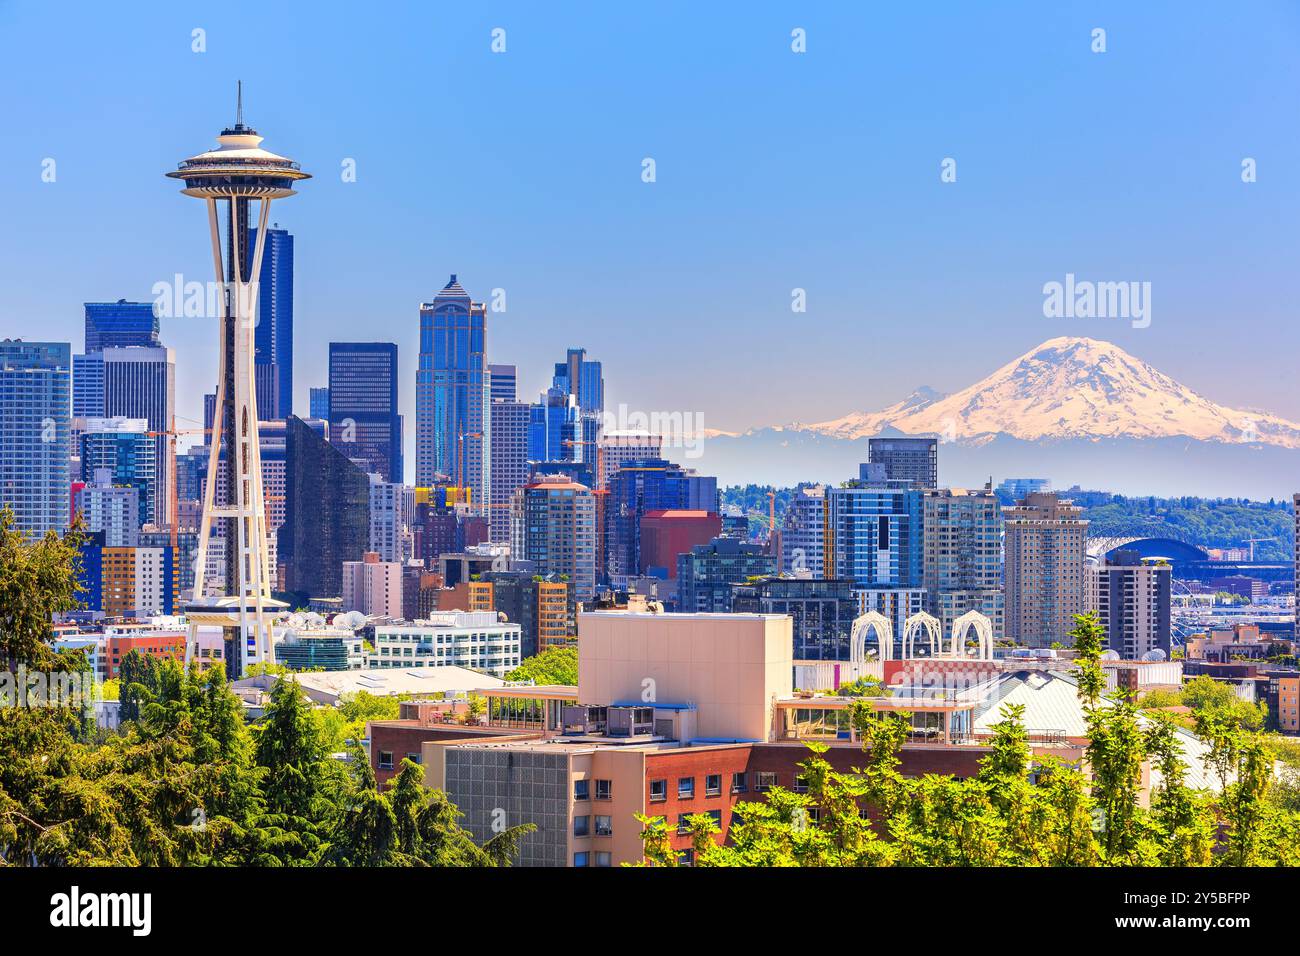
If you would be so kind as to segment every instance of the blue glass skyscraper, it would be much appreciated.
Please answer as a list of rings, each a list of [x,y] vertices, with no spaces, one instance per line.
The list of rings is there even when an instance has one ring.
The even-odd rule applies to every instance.
[[[348,343],[332,342],[329,346],[329,404],[330,442],[349,458],[359,463],[365,473],[379,473],[386,482],[402,482],[402,419],[398,411],[398,346],[393,343]]]
[[[416,484],[431,487],[439,476],[471,489],[474,504],[487,503],[490,495],[490,408],[491,378],[487,364],[487,328],[485,304],[474,302],[453,276],[431,303],[422,304],[420,311],[420,348],[416,396],[417,421]]]
[[[138,346],[157,348],[160,344],[160,325],[153,302],[128,302],[124,298],[112,303],[85,303],[85,352],[89,355],[107,348]]]
[[[264,255],[259,280],[257,325],[254,333],[256,398],[259,420],[279,420],[292,413],[293,384],[293,279],[294,237],[284,229],[273,227],[266,230]],[[255,248],[256,230],[249,230],[248,249]]]
[[[12,507],[18,528],[35,535],[66,530],[70,517],[70,483],[69,468],[71,409],[70,403],[71,347],[68,343],[26,342],[6,339],[0,342],[0,506]]]

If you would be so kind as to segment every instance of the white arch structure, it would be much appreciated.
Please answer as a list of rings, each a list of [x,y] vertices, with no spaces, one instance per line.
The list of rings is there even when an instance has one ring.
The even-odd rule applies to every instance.
[[[966,658],[964,638],[968,630],[973,627],[979,643],[976,660],[993,660],[993,630],[991,621],[988,617],[976,610],[970,610],[959,617],[953,622],[949,656],[955,658]]]
[[[866,634],[868,630],[874,630],[877,638],[878,646],[878,656],[881,661],[892,659],[893,641],[893,632],[892,625],[888,618],[876,610],[870,610],[855,619],[851,628],[850,659],[851,664],[862,665],[866,660]]]
[[[929,640],[929,655],[932,659],[941,652],[942,644],[941,624],[939,620],[923,611],[906,618],[904,629],[902,648],[902,659],[910,659],[914,656],[917,633],[924,630]]]

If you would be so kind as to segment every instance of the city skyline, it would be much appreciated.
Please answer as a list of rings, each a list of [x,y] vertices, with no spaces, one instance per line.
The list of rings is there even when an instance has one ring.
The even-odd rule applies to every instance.
[[[61,39],[64,66],[14,106],[15,146],[0,161],[12,189],[12,229],[0,242],[0,280],[14,290],[6,335],[80,345],[83,303],[149,299],[155,282],[208,277],[193,213],[154,181],[152,172],[211,135],[211,117],[233,117],[233,79],[244,78],[249,123],[272,129],[285,150],[322,171],[311,203],[274,217],[296,239],[294,411],[307,413],[307,389],[325,385],[328,342],[385,341],[398,345],[408,474],[413,464],[419,309],[456,272],[470,296],[489,305],[502,289],[507,310],[490,313],[489,362],[517,365],[521,398],[544,391],[556,348],[581,345],[606,364],[610,406],[702,412],[706,427],[732,430],[884,407],[923,383],[948,392],[1052,335],[1108,338],[1225,404],[1300,418],[1300,401],[1286,378],[1285,356],[1296,335],[1280,294],[1297,258],[1296,197],[1283,178],[1299,153],[1296,130],[1272,119],[1297,70],[1281,52],[1300,30],[1294,9],[1267,4],[1248,22],[1222,23],[1196,11],[1037,10],[985,27],[974,12],[956,10],[925,22],[929,43],[890,49],[873,38],[918,24],[892,12],[760,10],[740,24],[717,12],[691,11],[688,27],[592,7],[560,24],[518,5],[481,13],[401,11],[406,30],[384,29],[385,63],[353,51],[353,83],[312,82],[323,65],[361,47],[374,26],[304,22],[288,37],[244,43],[229,18],[158,10],[127,28],[93,11],[86,32]],[[1044,317],[1042,285],[1068,276],[1153,283],[1151,324]],[[210,320],[162,319],[162,342],[178,353],[178,417],[193,426],[216,364]],[[26,9],[1,8],[3,71],[22,71],[31,54],[11,38],[52,29]],[[453,67],[414,97],[390,95],[425,79],[409,65],[430,36]],[[636,330],[650,328],[688,346],[668,364],[645,361]],[[152,131],[138,149],[98,151],[127,117]],[[106,196],[87,177],[90,155],[124,186]],[[717,353],[740,373],[733,387],[717,389]],[[81,81],[110,50],[115,70],[89,87]],[[1106,53],[1089,49],[1094,27],[1107,29]],[[806,290],[807,313],[790,312],[794,288]],[[1258,162],[1258,182],[1241,182],[1245,157]],[[957,182],[940,181],[943,159],[956,159]],[[806,30],[807,53],[791,51],[792,29]],[[787,368],[816,369],[773,390]],[[656,182],[641,181],[644,158],[656,159]],[[594,90],[585,79],[596,68],[613,80]],[[160,65],[175,81],[162,85],[145,80]],[[99,223],[112,223],[120,241],[105,244]],[[505,30],[505,53],[491,52],[496,27]],[[205,52],[192,52],[192,30],[204,30]],[[270,45],[269,66],[251,66],[262,45]],[[441,149],[439,137],[460,137],[463,148]],[[54,159],[54,182],[42,181],[44,159]]]

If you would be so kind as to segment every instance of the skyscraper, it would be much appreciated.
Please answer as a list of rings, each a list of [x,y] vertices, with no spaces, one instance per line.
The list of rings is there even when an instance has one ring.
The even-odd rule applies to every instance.
[[[329,414],[329,404],[330,396],[328,387],[314,387],[309,390],[309,414],[312,419],[328,420]]]
[[[517,490],[512,506],[512,528],[511,555],[518,560],[532,561],[536,572],[543,575],[565,575],[573,582],[576,601],[589,601],[594,598],[596,566],[596,525],[594,496],[589,488],[560,476],[540,476]]]
[[[254,335],[254,359],[256,395],[259,420],[282,420],[292,413],[293,377],[293,276],[294,239],[291,234],[277,226],[265,230],[265,245],[259,278],[257,305],[257,324]],[[248,248],[254,248],[257,237],[256,230],[250,229],[248,235]]]
[[[313,597],[337,597],[342,595],[342,566],[344,561],[360,561],[368,549],[370,484],[367,474],[298,417],[290,416],[286,423],[286,513],[278,538],[279,559],[286,567],[286,590]]]
[[[1088,521],[1082,518],[1082,509],[1052,493],[1029,493],[1018,505],[1004,509],[1005,527],[1005,615],[1007,636],[1019,643],[1034,647],[1046,647],[1057,641],[1066,641],[1075,615],[1083,611],[1085,604],[1084,567]]]
[[[923,588],[922,491],[907,479],[883,479],[868,477],[826,490],[827,526],[828,534],[824,544],[824,569],[826,576],[853,580],[857,589],[905,588]]]
[[[129,302],[123,298],[111,303],[84,303],[86,355],[97,353],[106,348],[136,347],[160,347],[160,325],[154,303]]]
[[[599,417],[604,409],[604,383],[601,362],[586,360],[586,350],[581,348],[569,348],[564,362],[555,364],[553,386],[573,398],[584,415]]]
[[[364,471],[380,474],[387,482],[401,482],[403,469],[401,417],[398,412],[398,346],[392,343],[349,343],[331,342],[329,346],[329,401],[330,441],[347,457],[359,463]]]
[[[649,459],[628,463],[608,478],[605,525],[607,574],[616,584],[638,575],[642,566],[640,541],[641,519],[648,511],[669,510],[696,510],[718,513],[716,477],[703,476],[663,459]]]
[[[607,487],[610,477],[628,462],[662,458],[663,437],[643,431],[612,430],[603,432],[599,437],[597,455],[597,487],[602,490]]]
[[[105,348],[99,354],[103,364],[103,393],[102,416],[108,418],[143,419],[158,439],[154,447],[156,484],[155,499],[149,512],[155,524],[167,525],[169,521],[170,483],[174,478],[173,446],[162,435],[173,428],[175,412],[175,363],[173,350],[169,348],[132,346],[119,348]]]
[[[781,554],[781,571],[821,578],[824,573],[824,545],[826,518],[826,494],[823,485],[795,489],[784,516],[780,532]]]
[[[490,407],[491,377],[486,363],[487,337],[486,305],[472,301],[454,275],[432,302],[420,305],[420,352],[416,386],[417,430],[416,485],[431,486],[440,475],[472,490],[472,504],[477,507],[490,500]]]
[[[6,339],[0,342],[0,507],[7,505],[14,510],[16,527],[32,535],[42,535],[49,531],[61,532],[68,527],[70,482],[69,468],[71,411],[70,402],[71,347],[66,343],[27,342]]]
[[[489,368],[491,387],[491,392],[490,396],[492,401],[515,401],[517,397],[517,371],[516,366],[507,364],[491,364]]]
[[[106,470],[112,485],[134,487],[137,497],[137,514],[140,524],[153,524],[155,520],[154,508],[157,498],[157,464],[156,447],[160,439],[150,433],[146,419],[115,418],[88,418],[80,437],[80,481],[92,481],[99,470]]]
[[[885,468],[885,478],[912,481],[918,488],[929,489],[938,488],[937,438],[907,438],[875,437],[868,440],[868,462],[875,464],[882,464]]]
[[[525,403],[503,398],[491,402],[491,455],[490,486],[491,490],[490,539],[493,543],[508,543],[510,539],[510,506],[515,492],[527,482],[529,477],[528,439],[529,433],[530,407]]]
[[[107,468],[99,468],[94,471],[91,479],[81,490],[78,496],[78,507],[86,532],[103,534],[103,546],[111,548],[134,548],[139,544],[140,510],[140,494],[134,486],[114,483],[113,472]]]
[[[982,490],[949,489],[928,491],[924,498],[924,578],[928,612],[940,620],[942,637],[947,638],[956,619],[972,609],[983,614],[992,622],[994,640],[1002,638],[1004,633],[1003,556],[1003,512],[996,495],[988,485]]]
[[[1172,567],[1168,562],[1157,559],[1143,560],[1137,552],[1120,549],[1111,552],[1099,565],[1087,567],[1088,590],[1087,609],[1097,612],[1100,622],[1106,631],[1106,646],[1125,659],[1139,659],[1154,651],[1161,651],[1167,656],[1171,650],[1171,601]]]

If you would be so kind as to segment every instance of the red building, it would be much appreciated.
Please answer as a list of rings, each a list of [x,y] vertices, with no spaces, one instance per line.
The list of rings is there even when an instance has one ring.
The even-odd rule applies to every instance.
[[[668,579],[676,578],[678,556],[690,552],[697,545],[706,544],[720,535],[722,522],[718,514],[700,510],[665,509],[645,512],[640,521],[641,563],[639,570],[642,574],[654,573],[654,569],[666,569]]]
[[[165,634],[131,635],[110,635],[105,640],[106,679],[115,679],[119,677],[121,660],[132,650],[137,650],[143,654],[157,658],[170,658],[183,662],[185,649],[185,636],[180,633],[167,633]]]

